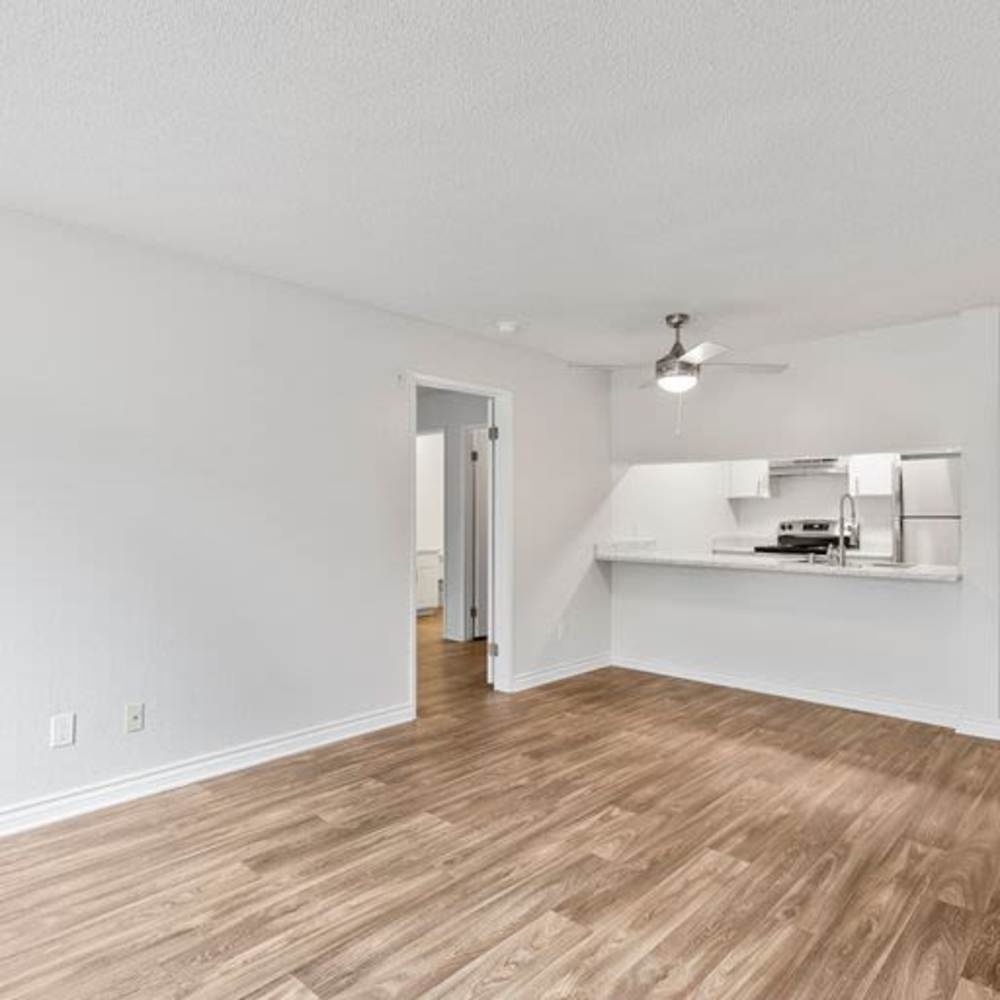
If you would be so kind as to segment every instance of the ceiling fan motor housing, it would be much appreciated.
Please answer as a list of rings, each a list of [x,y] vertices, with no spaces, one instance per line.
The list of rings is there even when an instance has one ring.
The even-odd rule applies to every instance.
[[[656,362],[656,378],[668,375],[693,375],[697,377],[699,370],[699,366],[691,362],[686,362],[681,360],[687,350],[680,341],[680,329],[690,318],[688,314],[682,313],[673,313],[665,317],[666,324],[673,329],[675,336],[675,341],[669,352]]]
[[[681,361],[679,355],[674,353],[676,348],[656,362],[656,377],[660,378],[669,375],[692,375],[697,377],[699,370],[699,366],[693,363]],[[684,353],[682,347],[680,353]]]

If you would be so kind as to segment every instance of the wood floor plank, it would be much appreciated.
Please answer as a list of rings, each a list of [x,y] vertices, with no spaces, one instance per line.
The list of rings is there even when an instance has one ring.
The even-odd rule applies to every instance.
[[[916,723],[611,668],[514,695],[498,695],[485,684],[485,644],[442,642],[439,618],[420,619],[419,718],[413,722],[0,841],[0,998],[14,1000],[328,1000],[334,997],[671,997],[706,1000],[1000,1000],[1000,746]]]
[[[863,997],[872,984],[931,882],[932,863],[939,854],[936,849],[901,838],[890,857],[871,867],[859,881],[850,904],[841,912],[835,924],[816,940],[806,959],[775,993],[776,998],[810,997],[816,1000],[837,1000],[844,997]]]
[[[699,852],[645,891],[593,926],[593,936],[572,949],[524,986],[533,996],[550,1000],[557,997],[592,998],[627,995],[630,970],[663,938],[697,911],[725,895],[734,878],[747,867],[746,863],[707,849]]]
[[[978,928],[978,933],[968,953],[962,973],[962,977],[983,986],[1000,991],[1000,889],[994,894]]]
[[[954,840],[943,859],[937,875],[935,894],[942,901],[977,912],[985,912],[1000,881],[1000,770],[996,770],[984,792],[968,811],[956,827]]]
[[[310,991],[298,980],[291,976],[282,976],[279,980],[244,995],[239,1000],[318,1000],[315,994]]]
[[[428,1000],[441,1000],[458,997],[483,998],[508,995],[512,989],[517,989],[520,981],[530,979],[534,969],[551,961],[591,935],[589,930],[551,910],[546,912],[471,961],[437,986],[420,994]]]
[[[955,991],[952,996],[952,1000],[998,1000],[1000,993],[989,988],[962,978],[957,985]]]
[[[770,920],[741,938],[736,945],[712,970],[700,983],[692,996],[692,1000],[761,1000],[774,995],[775,986],[800,959],[813,942],[812,936],[784,920]]]
[[[929,1000],[950,1000],[956,990],[965,959],[973,940],[980,918],[969,910],[939,901],[929,893],[921,907],[916,910],[886,959],[865,1000],[893,1000],[900,997],[920,997]]]

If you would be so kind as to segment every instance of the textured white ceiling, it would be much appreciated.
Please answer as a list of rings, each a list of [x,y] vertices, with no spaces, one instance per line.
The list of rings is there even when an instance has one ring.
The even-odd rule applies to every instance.
[[[613,4],[588,0],[89,0],[85,3],[7,0],[0,6],[0,205],[107,229],[494,337],[501,317],[522,324],[510,338],[575,360],[633,360],[654,354],[665,340],[660,316],[681,307],[703,319],[688,339],[704,336],[738,347],[809,338],[1000,299],[1000,4],[995,0],[794,1],[630,0]]]

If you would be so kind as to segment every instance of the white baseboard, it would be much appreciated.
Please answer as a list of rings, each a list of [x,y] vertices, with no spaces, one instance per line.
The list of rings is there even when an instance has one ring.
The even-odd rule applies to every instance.
[[[983,719],[968,717],[961,717],[955,727],[956,733],[993,740],[1000,740],[1000,720]]]
[[[414,706],[406,705],[358,715],[246,744],[64,792],[0,808],[0,837],[252,766],[415,719]],[[964,735],[1000,740],[1000,721],[965,717],[935,707],[825,690],[796,687],[700,669],[682,668],[658,660],[604,654],[515,676],[512,691],[522,691],[612,665],[633,670],[906,719],[954,729]]]
[[[839,691],[800,687],[708,670],[682,667],[662,661],[643,658],[617,656],[612,661],[614,665],[654,674],[789,698],[842,708],[894,717],[955,729],[959,721],[958,713],[932,706],[902,702],[878,697],[857,695]]]
[[[413,706],[405,705],[362,714],[245,744],[102,782],[0,808],[0,836],[10,834],[245,768],[380,729],[410,721],[416,717]]]
[[[595,656],[523,674],[514,675],[511,691],[516,692],[522,691],[556,681],[572,677],[609,666],[612,662],[608,653]]]

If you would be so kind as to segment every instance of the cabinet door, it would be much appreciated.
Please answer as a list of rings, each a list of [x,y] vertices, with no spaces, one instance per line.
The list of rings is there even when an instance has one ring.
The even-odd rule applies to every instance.
[[[728,498],[757,497],[770,497],[770,484],[769,461],[753,459],[729,462]]]
[[[439,586],[439,581],[441,577],[441,553],[436,551],[422,551],[417,554],[416,561],[416,605],[418,610],[435,608],[440,605]]]
[[[870,453],[850,456],[848,463],[849,491],[856,496],[890,496],[893,491],[893,474],[894,466],[899,456],[894,453]]]

